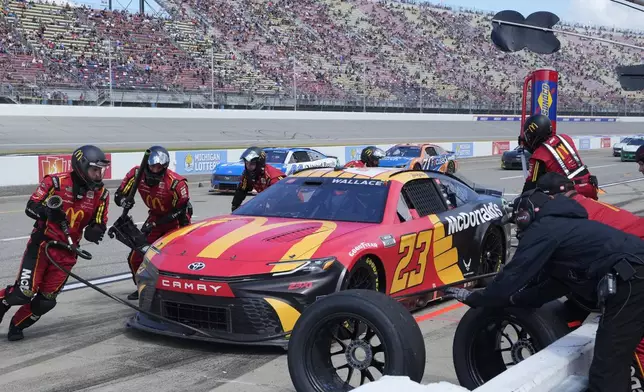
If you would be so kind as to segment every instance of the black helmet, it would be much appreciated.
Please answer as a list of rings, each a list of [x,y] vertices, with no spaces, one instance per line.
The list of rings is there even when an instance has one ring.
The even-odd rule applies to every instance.
[[[380,159],[385,157],[385,152],[381,149],[375,146],[368,146],[363,149],[361,153],[361,161],[365,163],[369,167],[378,167]]]
[[[85,145],[75,150],[72,154],[71,163],[73,171],[77,178],[81,181],[80,185],[92,190],[101,188],[103,185],[103,179],[106,169],[110,166],[111,162],[106,157],[105,153],[98,147],[91,145]],[[95,172],[96,169],[100,174],[96,175],[89,172]]]
[[[637,163],[644,162],[644,145],[641,145],[637,150],[635,154],[635,160]]]
[[[553,172],[548,172],[540,177],[536,184],[536,187],[542,190],[546,194],[550,195],[554,195],[560,193],[564,193],[575,189],[574,182],[563,175],[559,173]]]
[[[159,184],[164,177],[170,163],[170,156],[168,151],[163,146],[153,146],[149,148],[150,152],[144,172],[145,176],[145,183],[149,186],[155,186]],[[160,164],[160,170],[155,172],[151,171],[151,167],[156,165]],[[154,168],[159,168],[159,165]]]
[[[246,167],[248,163],[256,163],[256,170],[263,168],[265,166],[266,158],[266,154],[262,148],[253,146],[254,147],[250,147],[243,152],[240,158],[241,161],[244,161]]]
[[[550,119],[546,116],[542,114],[536,114],[526,119],[524,126],[524,133],[523,135],[526,149],[530,152],[534,152],[538,146],[552,136],[552,125]]]

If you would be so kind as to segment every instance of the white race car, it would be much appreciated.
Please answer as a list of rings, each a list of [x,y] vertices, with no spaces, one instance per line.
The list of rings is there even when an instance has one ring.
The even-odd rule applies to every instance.
[[[635,138],[631,137],[626,137],[619,142],[614,144],[613,147],[613,156],[616,157],[620,157],[621,152],[624,146],[633,139]]]
[[[644,138],[631,138],[631,140],[626,143],[623,147],[620,154],[621,160],[622,162],[631,161],[635,161],[635,156],[636,152],[640,146],[644,145]]]

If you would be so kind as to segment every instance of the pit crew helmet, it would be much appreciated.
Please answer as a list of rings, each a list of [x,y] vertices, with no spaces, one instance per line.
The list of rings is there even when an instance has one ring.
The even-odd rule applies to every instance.
[[[545,194],[549,195],[553,195],[561,193],[565,193],[569,191],[575,190],[575,186],[573,181],[569,179],[565,176],[559,173],[553,172],[548,172],[540,177],[536,184],[536,187],[542,190]]]
[[[71,161],[72,171],[76,178],[80,181],[79,185],[90,190],[100,189],[104,185],[103,180],[107,169],[111,163],[107,158],[104,152],[99,148],[93,145],[85,145],[76,149],[72,154]]]
[[[531,224],[535,220],[536,214],[543,205],[551,198],[539,188],[533,189],[522,193],[513,203],[513,221],[517,227],[517,238],[520,238],[522,232],[524,232]]]
[[[260,170],[265,167],[266,159],[266,154],[263,149],[259,147],[254,146],[250,147],[243,152],[240,158],[240,160],[244,162],[246,169],[250,171],[256,171]]]
[[[170,162],[170,156],[168,151],[163,146],[153,146],[149,148],[150,152],[144,172],[146,185],[153,187],[158,185],[164,177]]]
[[[362,162],[366,164],[367,167],[378,167],[379,163],[379,160],[385,157],[385,152],[381,149],[375,146],[368,146],[363,149],[361,153],[361,157],[360,158]]]
[[[525,147],[529,152],[533,153],[539,145],[552,136],[552,124],[549,118],[542,114],[535,114],[526,119],[523,130],[523,138]]]

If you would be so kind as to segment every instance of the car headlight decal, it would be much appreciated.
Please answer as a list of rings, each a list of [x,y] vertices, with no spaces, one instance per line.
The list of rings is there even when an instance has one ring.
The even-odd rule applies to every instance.
[[[272,276],[279,276],[293,274],[297,272],[321,272],[330,268],[337,259],[333,257],[305,260],[283,261],[267,264],[270,266],[278,266],[279,268],[278,272],[274,272]]]

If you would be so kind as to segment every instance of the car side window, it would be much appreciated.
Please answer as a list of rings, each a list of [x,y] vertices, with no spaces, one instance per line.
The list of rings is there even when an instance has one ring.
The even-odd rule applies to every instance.
[[[428,156],[435,156],[439,155],[435,149],[434,147],[429,147],[425,148],[425,151]]]
[[[402,192],[410,209],[414,209],[420,218],[432,214],[438,214],[448,210],[447,206],[434,181],[429,178],[423,178],[410,181],[403,186]]]
[[[456,180],[449,178],[441,178],[439,179],[441,189],[446,195],[448,200],[452,203],[455,208],[461,207],[470,202],[478,198],[478,194],[467,186],[461,183]]]
[[[402,193],[399,196],[399,198],[397,206],[397,212],[399,219],[403,222],[411,221],[413,218],[412,214],[411,214],[409,206],[408,206]]]
[[[293,153],[293,156],[295,160],[295,162],[299,163],[302,162],[309,162],[310,160],[309,156],[306,151],[298,151]]]
[[[311,161],[316,161],[321,160],[325,158],[322,154],[316,151],[312,150],[307,152],[309,156]]]

